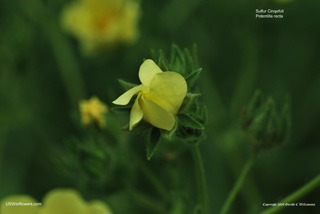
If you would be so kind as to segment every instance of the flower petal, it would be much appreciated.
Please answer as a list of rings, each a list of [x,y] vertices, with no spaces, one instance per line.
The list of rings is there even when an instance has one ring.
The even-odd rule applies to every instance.
[[[138,96],[135,101],[133,106],[132,107],[130,114],[130,120],[129,129],[130,131],[142,120],[143,116],[143,112],[139,104],[139,100],[141,96],[141,91],[138,95]]]
[[[86,204],[78,192],[75,191],[70,189],[55,189],[47,194],[44,199],[43,204],[42,214],[69,214],[74,213],[81,214],[85,214]]]
[[[151,100],[147,99],[144,99],[142,95],[141,99],[139,99],[139,103],[143,112],[143,119],[155,127],[167,130],[171,130],[174,126],[175,122],[175,117],[169,112]]]
[[[115,100],[114,99],[113,104],[120,105],[127,105],[130,101],[133,96],[137,93],[145,88],[145,85],[144,87],[141,83],[141,85],[136,86],[127,91]]]
[[[157,66],[153,60],[149,59],[148,59],[143,62],[144,63],[140,66],[139,73],[139,78],[142,84],[146,86],[150,86],[150,84],[154,76],[158,73],[162,73],[162,70]]]
[[[174,115],[178,112],[185,97],[187,92],[187,84],[183,76],[175,72],[163,72],[155,75],[151,82],[150,87],[150,92],[146,96],[146,98],[150,99]]]
[[[97,201],[93,201],[89,203],[87,207],[87,211],[86,214],[112,214],[112,212],[110,208],[106,204],[101,201],[95,200]]]

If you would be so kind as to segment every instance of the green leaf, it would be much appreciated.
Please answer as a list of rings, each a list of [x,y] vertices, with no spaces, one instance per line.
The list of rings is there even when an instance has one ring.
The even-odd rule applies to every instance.
[[[123,89],[127,91],[128,90],[136,86],[137,86],[137,84],[131,83],[121,79],[118,80],[120,84],[123,88]]]
[[[160,131],[159,129],[154,127],[150,132],[150,134],[147,146],[147,159],[150,160],[154,154],[158,147],[160,141],[161,135]]]
[[[202,68],[199,68],[197,69],[190,74],[190,75],[186,77],[186,81],[188,86],[189,87],[193,86],[194,83],[198,78],[202,70]]]
[[[184,126],[187,127],[194,129],[198,129],[203,130],[204,128],[204,126],[199,122],[193,118],[189,116],[182,114],[177,116],[179,116],[179,123]]]

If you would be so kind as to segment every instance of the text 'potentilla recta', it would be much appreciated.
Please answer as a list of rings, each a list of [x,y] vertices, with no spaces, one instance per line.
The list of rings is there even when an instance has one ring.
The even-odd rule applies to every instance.
[[[284,17],[284,9],[256,9],[255,19],[256,18],[266,18],[270,19],[275,18],[280,18],[280,19]]]

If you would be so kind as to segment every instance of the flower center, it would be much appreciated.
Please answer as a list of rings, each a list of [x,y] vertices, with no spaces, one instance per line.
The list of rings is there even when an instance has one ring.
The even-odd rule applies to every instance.
[[[96,19],[94,24],[98,33],[103,33],[105,30],[115,17],[117,15],[113,14],[115,13],[110,12],[106,13],[99,15]]]

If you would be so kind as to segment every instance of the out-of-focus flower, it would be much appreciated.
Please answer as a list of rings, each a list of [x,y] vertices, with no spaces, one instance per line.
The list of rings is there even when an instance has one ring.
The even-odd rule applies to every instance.
[[[65,29],[79,39],[84,52],[89,53],[99,50],[101,50],[112,47],[120,43],[132,43],[137,39],[138,33],[137,26],[140,14],[140,3],[136,0],[77,0],[65,8],[62,14],[62,24]]]
[[[37,201],[31,197],[26,195],[13,195],[7,197],[2,200],[0,207],[1,214],[39,214],[40,208],[39,206],[36,206]]]
[[[175,72],[168,71],[164,72],[155,64],[153,60],[147,59],[141,66],[139,72],[139,78],[142,84],[132,88],[112,102],[117,105],[127,105],[133,96],[138,93],[138,95],[131,110],[130,117],[130,124],[129,129],[132,130],[142,119],[154,126],[161,129],[170,130],[174,127],[175,121],[175,116],[179,110],[187,92],[187,84],[183,76]]]
[[[111,210],[107,205],[102,202],[98,201],[89,202],[89,203],[85,202],[79,193],[73,190],[69,189],[55,189],[46,195],[43,201],[43,207],[40,214],[112,214]]]
[[[29,196],[23,195],[16,195],[10,196],[2,200],[1,205],[1,214],[112,214],[112,212],[108,205],[102,202],[97,200],[89,202],[84,201],[80,194],[76,191],[71,189],[55,189],[46,194],[43,201],[42,206],[36,206],[37,203],[36,200]],[[12,204],[11,202],[14,202],[18,204]]]
[[[84,125],[88,125],[93,123],[96,122],[102,130],[106,125],[106,121],[104,115],[104,114],[108,112],[108,107],[96,97],[94,97],[96,96],[92,97],[88,100],[82,100],[79,105],[80,109],[82,122]]]

